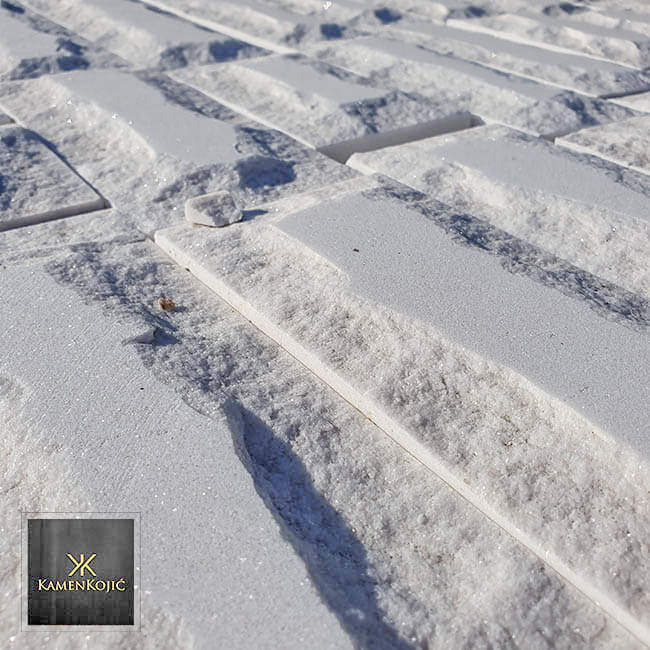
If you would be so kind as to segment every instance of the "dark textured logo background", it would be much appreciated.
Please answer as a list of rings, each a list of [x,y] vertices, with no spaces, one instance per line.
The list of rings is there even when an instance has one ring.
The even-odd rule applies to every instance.
[[[134,625],[134,519],[28,519],[28,625]],[[95,580],[104,581],[125,579],[127,587],[124,591],[113,590],[108,592],[87,590],[58,591],[38,589],[39,579],[64,582],[81,578],[76,574],[68,577],[74,566],[68,554],[79,560],[81,554],[88,558],[93,554],[97,554],[89,565],[96,574]],[[87,569],[85,577],[92,578]]]

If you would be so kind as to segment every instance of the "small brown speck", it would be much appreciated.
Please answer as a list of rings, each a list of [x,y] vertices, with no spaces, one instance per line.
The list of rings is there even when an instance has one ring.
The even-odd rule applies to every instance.
[[[352,248],[353,252],[360,252],[358,248],[353,248],[353,250]]]
[[[177,307],[173,300],[169,298],[162,297],[158,299],[158,304],[161,310],[168,312],[172,311]]]

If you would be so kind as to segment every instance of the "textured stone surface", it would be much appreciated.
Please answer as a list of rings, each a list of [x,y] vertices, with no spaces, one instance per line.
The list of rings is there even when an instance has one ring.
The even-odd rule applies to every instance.
[[[599,278],[649,298],[650,294],[650,226],[648,211],[650,189],[645,178],[592,156],[579,155],[519,132],[496,126],[484,126],[465,131],[353,156],[349,165],[365,172],[379,172],[424,192],[463,213],[485,218],[494,226],[558,256],[574,267],[592,274],[592,280],[585,277],[579,282],[583,289],[592,285],[597,292],[601,291]]]
[[[123,67],[127,65],[126,61],[112,54],[62,26],[53,22],[18,5],[5,2],[0,5],[0,80],[28,78],[32,78],[45,74],[100,67]]]
[[[617,427],[619,443],[628,430],[613,424],[614,413],[600,412],[604,425],[612,425],[612,431],[597,429],[565,404],[585,402],[600,383],[609,381],[610,375],[602,370],[573,367],[592,338],[581,339],[579,326],[600,322],[588,309],[526,278],[509,275],[491,256],[439,239],[437,226],[420,216],[375,202],[365,214],[354,197],[296,214],[277,224],[290,233],[305,225],[300,235],[319,256],[272,226],[240,227],[198,235],[185,227],[156,234],[161,247],[368,416],[429,467],[497,521],[523,541],[544,551],[545,558],[564,575],[575,570],[574,580],[600,601],[610,598],[628,613],[624,617],[642,616],[643,607],[637,599],[644,587],[628,589],[629,579],[639,579],[638,562],[643,562],[646,486],[642,478],[647,462],[609,437]],[[477,352],[478,338],[487,337],[488,357],[497,353],[501,341],[513,342],[505,351],[512,356],[517,336],[522,344],[520,361],[537,365],[560,363],[572,395],[559,400],[519,376],[449,344],[465,335]],[[598,326],[610,332],[613,340],[635,339],[634,352],[626,353],[628,367],[642,373],[639,355],[647,354],[647,338],[602,320]],[[560,307],[542,311],[534,306],[542,294],[566,309],[570,324],[561,331],[549,324]],[[638,418],[636,438],[627,441],[642,449],[647,442],[642,395],[629,399]],[[607,485],[611,473],[622,479],[607,495],[583,484],[584,471],[599,485]],[[405,245],[402,224],[420,222],[425,230]],[[455,322],[453,331],[426,326],[432,313]],[[459,252],[458,266],[438,260],[449,246]],[[607,515],[592,518],[585,513],[613,513],[624,519],[608,530]],[[415,322],[382,307],[372,307],[378,303],[388,304],[417,318]],[[478,319],[468,312],[491,303],[494,308]],[[387,232],[383,215],[392,210],[393,231]],[[520,285],[531,305],[527,309],[513,286]],[[509,319],[525,319],[528,313],[532,319],[523,330]],[[465,282],[465,272],[481,275],[481,281]],[[588,390],[579,392],[586,385],[574,373],[587,373]],[[520,298],[515,309],[507,308],[516,295]],[[565,339],[573,326],[578,339]],[[636,541],[628,548],[628,531]],[[647,390],[647,382],[640,378],[641,391]],[[321,226],[330,234],[328,246]],[[493,322],[489,335],[486,320]],[[617,415],[627,418],[623,407]],[[618,507],[624,501],[631,509]]]
[[[3,0],[0,4],[0,603],[1,648],[275,649],[640,648],[650,645],[648,360],[650,176],[647,169],[648,11],[646,0],[393,0]],[[20,511],[101,511],[142,511],[142,632],[20,632]]]
[[[434,103],[455,104],[459,110],[466,110],[490,122],[498,122],[537,134],[550,135],[562,134],[588,125],[604,123],[631,115],[620,111],[621,107],[605,101],[586,97],[523,77],[504,72],[458,57],[436,51],[418,43],[419,37],[413,43],[396,33],[389,35],[362,37],[346,41],[312,45],[308,50],[314,56],[366,76],[375,84],[386,87],[397,88],[424,96]]]
[[[607,125],[586,129],[559,139],[558,143],[578,151],[594,154],[622,165],[646,173],[650,173],[650,116],[642,116]]]
[[[135,0],[86,0],[81,4],[74,0],[30,0],[30,5],[53,20],[98,43],[139,67],[171,69],[190,64],[208,63],[262,55],[266,51],[252,45],[194,24]]]
[[[445,103],[430,101],[423,97],[384,89],[364,78],[337,67],[303,57],[292,55],[268,57],[240,64],[220,65],[183,70],[175,76],[245,115],[284,132],[312,147],[322,147],[360,138],[371,140],[378,136],[410,129],[430,134],[470,126],[472,116],[459,110],[453,100]]]
[[[104,200],[56,156],[37,135],[19,127],[5,127],[0,130],[0,230],[18,226],[84,212],[90,212],[104,207]]]
[[[185,207],[185,217],[187,221],[195,224],[211,226],[225,226],[240,221],[243,217],[241,209],[237,207],[230,193],[226,192],[218,192],[187,200]]]
[[[82,72],[68,73],[0,86],[0,105],[5,105],[23,123],[49,140],[74,168],[117,208],[136,213],[142,228],[147,230],[183,220],[184,201],[195,196],[222,190],[230,191],[249,207],[259,201],[302,191],[354,176],[356,172],[310,150],[283,134],[251,121],[198,92],[159,73],[132,73],[101,69],[88,76]],[[40,100],[44,95],[52,99],[45,106]]]

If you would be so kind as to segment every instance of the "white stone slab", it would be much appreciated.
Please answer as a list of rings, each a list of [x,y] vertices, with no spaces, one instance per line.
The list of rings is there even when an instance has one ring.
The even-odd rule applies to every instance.
[[[0,269],[5,307],[0,311],[0,380],[3,388],[15,386],[24,399],[13,404],[14,415],[25,427],[24,438],[36,441],[38,474],[51,476],[50,507],[69,512],[69,503],[84,494],[91,511],[142,512],[141,581],[144,626],[156,647],[176,647],[156,630],[156,621],[150,618],[152,604],[181,619],[196,647],[251,648],[352,647],[347,637],[312,585],[306,567],[285,538],[259,495],[236,450],[237,421],[224,404],[213,403],[209,416],[200,414],[144,366],[135,345],[121,345],[121,341],[139,333],[137,319],[112,318],[99,304],[89,305],[81,296],[38,268]],[[73,479],[65,481],[70,462],[74,465]],[[106,631],[97,633],[96,644],[102,644]],[[21,502],[31,497],[21,485]],[[29,638],[17,637],[16,647],[24,640],[28,648]],[[59,463],[67,469],[61,474],[54,472]],[[140,647],[137,637],[128,647]],[[33,635],[42,646],[42,635]],[[56,446],[56,454],[44,451]]]
[[[235,2],[221,1],[217,3],[207,3],[202,0],[154,0],[152,4],[218,30],[281,53],[293,52],[296,46],[304,42],[341,36],[346,30],[346,23],[354,19],[365,7],[353,2],[333,2],[329,5],[322,1],[282,3],[278,5],[261,0],[239,0]]]
[[[233,39],[164,12],[137,0],[85,0],[81,4],[73,0],[31,0],[30,4],[38,11],[119,55],[139,67],[154,67],[169,69],[191,64],[223,61],[264,54],[264,50],[244,42]]]
[[[433,138],[364,154],[355,154],[348,164],[366,173],[379,172],[426,193],[462,213],[466,212],[486,219],[497,227],[566,260],[569,264],[632,292],[650,297],[650,185],[644,176],[629,172],[594,157],[575,154],[549,143],[503,127],[486,126],[459,133]]]
[[[51,34],[44,33],[33,30],[21,22],[12,17],[10,12],[3,9],[0,13],[0,53],[2,57],[2,68],[0,72],[6,72],[19,65],[24,59],[51,56],[57,50],[57,37]]]
[[[637,111],[650,113],[650,92],[642,93],[612,99],[612,101]]]
[[[27,78],[32,78],[40,75],[87,68],[121,66],[126,65],[121,59],[93,45],[84,39],[43,17],[16,5],[1,5],[0,10],[0,80]]]
[[[230,124],[188,111],[179,105],[165,101],[159,90],[128,73],[116,71],[104,70],[91,75],[80,73],[61,75],[57,80],[73,97],[90,102],[129,125],[156,151],[199,165],[219,162],[228,163],[236,161],[242,157],[235,147],[237,140],[236,130]]]
[[[593,154],[638,171],[650,174],[650,116],[643,116],[583,130],[559,139],[555,142],[577,151]]]
[[[650,87],[650,75],[610,62],[598,60],[585,56],[546,49],[538,46],[510,41],[486,33],[469,31],[426,21],[405,20],[394,25],[407,39],[416,41],[437,52],[473,61],[489,67],[526,77],[592,96],[598,96],[642,90]]]
[[[23,123],[52,142],[71,165],[116,208],[134,213],[146,229],[181,221],[186,199],[221,190],[232,192],[243,205],[253,205],[259,196],[267,200],[355,176],[356,172],[310,150],[285,135],[249,121],[203,94],[160,73],[137,73],[102,70],[90,75],[78,72],[50,76],[0,87],[0,103]],[[42,96],[50,100],[43,105]]]
[[[317,148],[366,137],[368,149],[389,144],[383,141],[373,146],[370,142],[388,134],[410,129],[414,131],[408,139],[470,126],[472,119],[471,114],[459,112],[452,101],[443,106],[425,99],[416,100],[403,93],[387,90],[372,84],[366,79],[342,69],[307,58],[289,55],[267,57],[244,63],[207,66],[179,71],[174,77],[193,86],[235,110],[257,121],[287,133],[301,142]],[[356,150],[364,150],[361,142]]]
[[[488,121],[502,123],[537,134],[554,135],[569,132],[587,124],[601,123],[624,117],[613,104],[584,97],[470,61],[436,52],[403,39],[373,36],[329,43],[327,47],[315,45],[309,49],[310,54],[368,77],[376,84],[422,95],[442,105],[454,103],[459,110],[466,110]]]
[[[650,431],[646,408],[650,398],[650,384],[646,370],[650,361],[650,341],[647,336],[601,319],[584,306],[536,283],[507,273],[494,258],[459,246],[424,218],[387,208],[382,210],[376,201],[359,197],[289,217],[279,226],[343,268],[363,294],[379,302],[388,303],[416,318],[427,321],[457,342],[520,372],[548,392],[559,397],[606,431],[650,456]],[[364,233],[373,232],[368,261],[354,253],[350,242],[360,239]],[[405,229],[404,222],[412,216],[413,220]],[[410,252],[402,259],[398,254],[402,251]],[[619,386],[626,386],[625,394],[620,393]]]
[[[567,22],[542,14],[533,14],[521,9],[517,14],[488,15],[467,20],[448,20],[451,26],[472,31],[480,31],[493,34],[499,37],[526,43],[532,43],[562,51],[572,51],[596,58],[617,63],[639,69],[645,68],[650,61],[647,36],[624,30],[607,30],[587,23]]]
[[[52,153],[36,135],[18,127],[5,127],[0,130],[0,230],[50,220],[103,208],[105,204],[104,200],[63,162]]]
[[[422,465],[407,454],[351,406],[229,308],[192,285],[191,276],[154,253],[151,245],[136,244],[119,249],[76,247],[46,265],[57,281],[40,272],[27,276],[37,302],[72,325],[61,332],[35,326],[25,317],[0,316],[0,325],[10,324],[7,342],[45,351],[24,369],[0,365],[0,422],[7,425],[6,454],[11,488],[0,502],[0,513],[11,523],[21,508],[84,510],[141,508],[145,535],[142,548],[143,628],[148,643],[165,648],[348,647],[348,642],[309,588],[310,581],[349,634],[351,645],[395,650],[434,644],[452,647],[504,640],[504,628],[524,645],[536,646],[545,635],[570,639],[573,648],[632,648],[635,642],[614,620]],[[176,298],[179,309],[165,316],[179,342],[156,346],[114,346],[117,337],[140,329],[148,300],[161,289]],[[18,571],[12,571],[19,544],[19,527],[0,540],[3,592],[17,598]],[[273,577],[286,552],[260,498],[272,512],[308,568],[309,576],[296,590],[292,583],[302,566],[291,553],[280,581]],[[20,303],[27,269],[13,270],[8,282],[11,304]],[[79,370],[58,393],[47,390],[62,371],[61,359],[69,359]],[[215,581],[208,588],[176,579],[207,563],[200,572]],[[116,637],[100,632],[86,639],[94,648],[115,647]],[[608,521],[625,526],[634,509],[624,503]],[[123,380],[115,391],[100,390],[114,375],[115,361],[123,370]],[[19,647],[38,648],[42,636],[15,635]],[[254,476],[259,507],[247,500],[254,493],[237,460]],[[65,472],[69,457],[89,457],[83,469]],[[15,634],[12,617],[6,616],[0,632]],[[25,319],[26,337],[14,331]],[[638,525],[633,522],[629,533],[636,541]],[[63,416],[58,412],[71,390]],[[201,553],[181,554],[196,546]],[[268,603],[277,588],[279,597]]]
[[[180,227],[156,233],[156,242],[178,262],[194,274],[396,440],[404,448],[528,548],[535,549],[558,572],[614,614],[646,639],[643,608],[621,576],[640,576],[637,564],[610,546],[618,536],[602,528],[609,514],[580,524],[579,544],[573,529],[575,512],[614,512],[619,503],[637,503],[629,517],[643,531],[648,525],[636,519],[644,507],[647,476],[637,483],[647,465],[621,441],[647,447],[647,431],[631,437],[625,429],[616,442],[565,405],[567,401],[594,407],[591,397],[628,366],[642,384],[619,398],[633,400],[634,412],[607,413],[610,423],[621,417],[633,428],[647,425],[641,414],[648,387],[639,355],[648,354],[647,337],[600,319],[578,302],[504,270],[495,257],[458,244],[422,215],[395,205],[387,195],[374,198],[350,195],[281,219],[276,225],[245,223],[198,236],[195,230]],[[571,384],[564,401],[556,400],[508,369],[454,346],[462,338],[470,349],[487,348],[489,357],[498,352],[538,369],[553,362],[551,382]],[[608,485],[611,508],[593,503],[603,495],[584,485],[583,469],[600,485]],[[601,374],[601,363],[632,340],[634,345]],[[440,333],[442,322],[454,323],[451,332]],[[387,304],[407,313],[403,316],[385,308]],[[597,345],[606,329],[607,347]],[[644,552],[635,545],[633,553],[640,559]],[[555,374],[567,370],[567,376],[556,380]],[[567,318],[559,325],[559,311]]]

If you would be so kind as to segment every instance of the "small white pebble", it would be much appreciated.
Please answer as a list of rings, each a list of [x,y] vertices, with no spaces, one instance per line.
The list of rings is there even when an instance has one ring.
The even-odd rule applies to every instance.
[[[225,191],[220,191],[213,193],[193,198],[188,200],[185,205],[185,217],[188,222],[195,224],[215,227],[223,227],[241,221],[243,217],[242,211],[238,208],[229,192]]]

